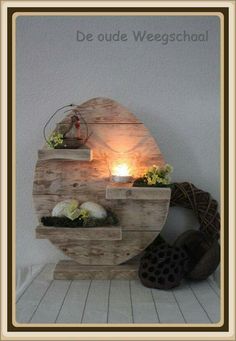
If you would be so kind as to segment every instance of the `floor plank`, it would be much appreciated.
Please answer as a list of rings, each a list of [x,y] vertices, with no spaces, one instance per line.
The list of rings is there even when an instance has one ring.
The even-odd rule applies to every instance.
[[[193,282],[189,283],[190,288],[192,289],[198,300],[198,301],[201,305],[208,316],[211,322],[216,323],[220,321],[220,301],[218,296],[213,290],[210,286],[207,281],[202,281],[200,282]]]
[[[87,295],[91,282],[90,280],[79,280],[81,281],[74,280],[71,285],[63,303],[60,311],[57,318],[56,323],[81,323],[83,313],[85,306],[86,299]]]
[[[157,312],[160,322],[161,323],[185,323],[185,320],[180,310],[173,294],[172,291],[166,291],[162,290],[152,289],[153,298],[155,303]]]
[[[220,301],[219,292],[209,280],[198,282],[188,281],[183,281],[180,287],[167,291],[146,288],[141,284],[139,280],[76,280],[72,281],[66,280],[52,280],[53,269],[53,265],[47,265],[43,271],[35,278],[18,299],[16,305],[16,322],[21,323],[113,323],[216,323],[220,320]]]
[[[215,280],[211,278],[214,276],[210,276],[207,280],[208,283],[215,293],[216,293],[219,298],[220,296],[220,289],[216,282],[214,281]]]
[[[19,323],[27,323],[30,321],[31,317],[36,310],[39,303],[42,298],[49,288],[52,281],[50,280],[46,280],[42,279],[42,281],[41,278],[33,280],[33,281],[30,285],[24,292],[18,300],[16,306],[16,321]]]
[[[191,289],[188,285],[187,282],[184,281],[180,286],[172,290],[173,293],[177,303],[186,321],[186,323],[211,323],[206,313],[202,307],[199,303]]]
[[[133,323],[133,317],[131,301],[130,292],[130,281],[126,280],[112,280],[111,283],[109,300],[108,317],[108,323]]]
[[[110,285],[110,280],[92,280],[89,292],[87,297],[86,304],[84,312],[82,319],[82,323],[107,323],[108,311],[108,300]]]
[[[137,280],[131,280],[131,296],[133,311],[134,323],[157,323],[159,322],[154,302],[152,295],[151,289],[145,287]]]
[[[52,284],[51,284],[49,289],[46,293],[39,305],[37,309],[33,315],[31,319],[31,323],[54,323],[56,320],[59,311],[63,302],[63,301],[71,283],[71,281],[63,280],[53,280]]]

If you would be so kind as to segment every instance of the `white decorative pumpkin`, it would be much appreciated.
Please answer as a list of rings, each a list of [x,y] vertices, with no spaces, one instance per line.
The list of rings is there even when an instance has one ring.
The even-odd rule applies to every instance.
[[[65,216],[72,220],[76,219],[79,215],[79,211],[78,206],[79,204],[77,200],[73,199],[68,199],[58,203],[53,209],[52,214],[52,216],[61,217]]]
[[[80,209],[86,209],[89,213],[91,217],[98,219],[103,219],[107,217],[107,213],[103,206],[102,206],[98,204],[93,202],[87,201],[80,205]]]

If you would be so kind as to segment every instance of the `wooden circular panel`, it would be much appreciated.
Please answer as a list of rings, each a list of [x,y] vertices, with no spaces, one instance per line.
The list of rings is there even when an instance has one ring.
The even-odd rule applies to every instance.
[[[92,150],[93,157],[92,161],[83,161],[50,159],[46,160],[38,159],[35,169],[35,174],[33,186],[33,196],[36,213],[39,219],[43,216],[51,214],[53,208],[58,202],[68,198],[75,198],[81,203],[85,201],[93,201],[113,210],[118,216],[123,233],[122,240],[104,241],[99,240],[87,241],[70,238],[65,234],[60,238],[48,238],[52,243],[80,264],[118,264],[122,263],[138,254],[147,247],[158,234],[164,225],[168,211],[170,196],[170,190],[166,190],[165,195],[158,196],[155,200],[147,198],[142,200],[122,199],[106,199],[106,187],[111,184],[111,174],[113,165],[118,162],[124,162],[130,165],[134,177],[140,177],[150,165],[164,165],[164,159],[154,139],[146,127],[132,113],[115,101],[105,98],[94,98],[76,108],[87,121],[91,135],[86,146]],[[63,121],[67,120],[72,113],[69,113]]]

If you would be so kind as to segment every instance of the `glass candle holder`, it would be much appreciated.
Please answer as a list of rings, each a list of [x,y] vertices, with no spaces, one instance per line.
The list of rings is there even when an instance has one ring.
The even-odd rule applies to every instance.
[[[117,159],[118,160],[114,160],[111,166],[111,181],[117,183],[127,183],[132,182],[133,178],[132,173],[132,164],[129,160]]]
[[[131,170],[127,163],[117,163],[117,165],[115,165],[112,171],[112,182],[119,183],[125,183],[132,182],[133,176],[132,178]]]

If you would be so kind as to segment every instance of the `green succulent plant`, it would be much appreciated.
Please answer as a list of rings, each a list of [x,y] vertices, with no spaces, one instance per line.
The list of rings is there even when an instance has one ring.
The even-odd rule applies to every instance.
[[[54,148],[62,144],[63,142],[63,135],[61,133],[57,132],[53,132],[49,138],[49,140],[47,142],[50,148]]]
[[[88,210],[86,209],[80,209],[79,214],[79,219],[85,221],[90,217],[90,214]]]
[[[167,164],[163,167],[161,167],[154,165],[152,167],[148,168],[147,172],[144,174],[144,178],[148,185],[155,185],[159,184],[164,185],[169,185],[171,180],[170,175],[173,171],[173,167],[171,165]]]

